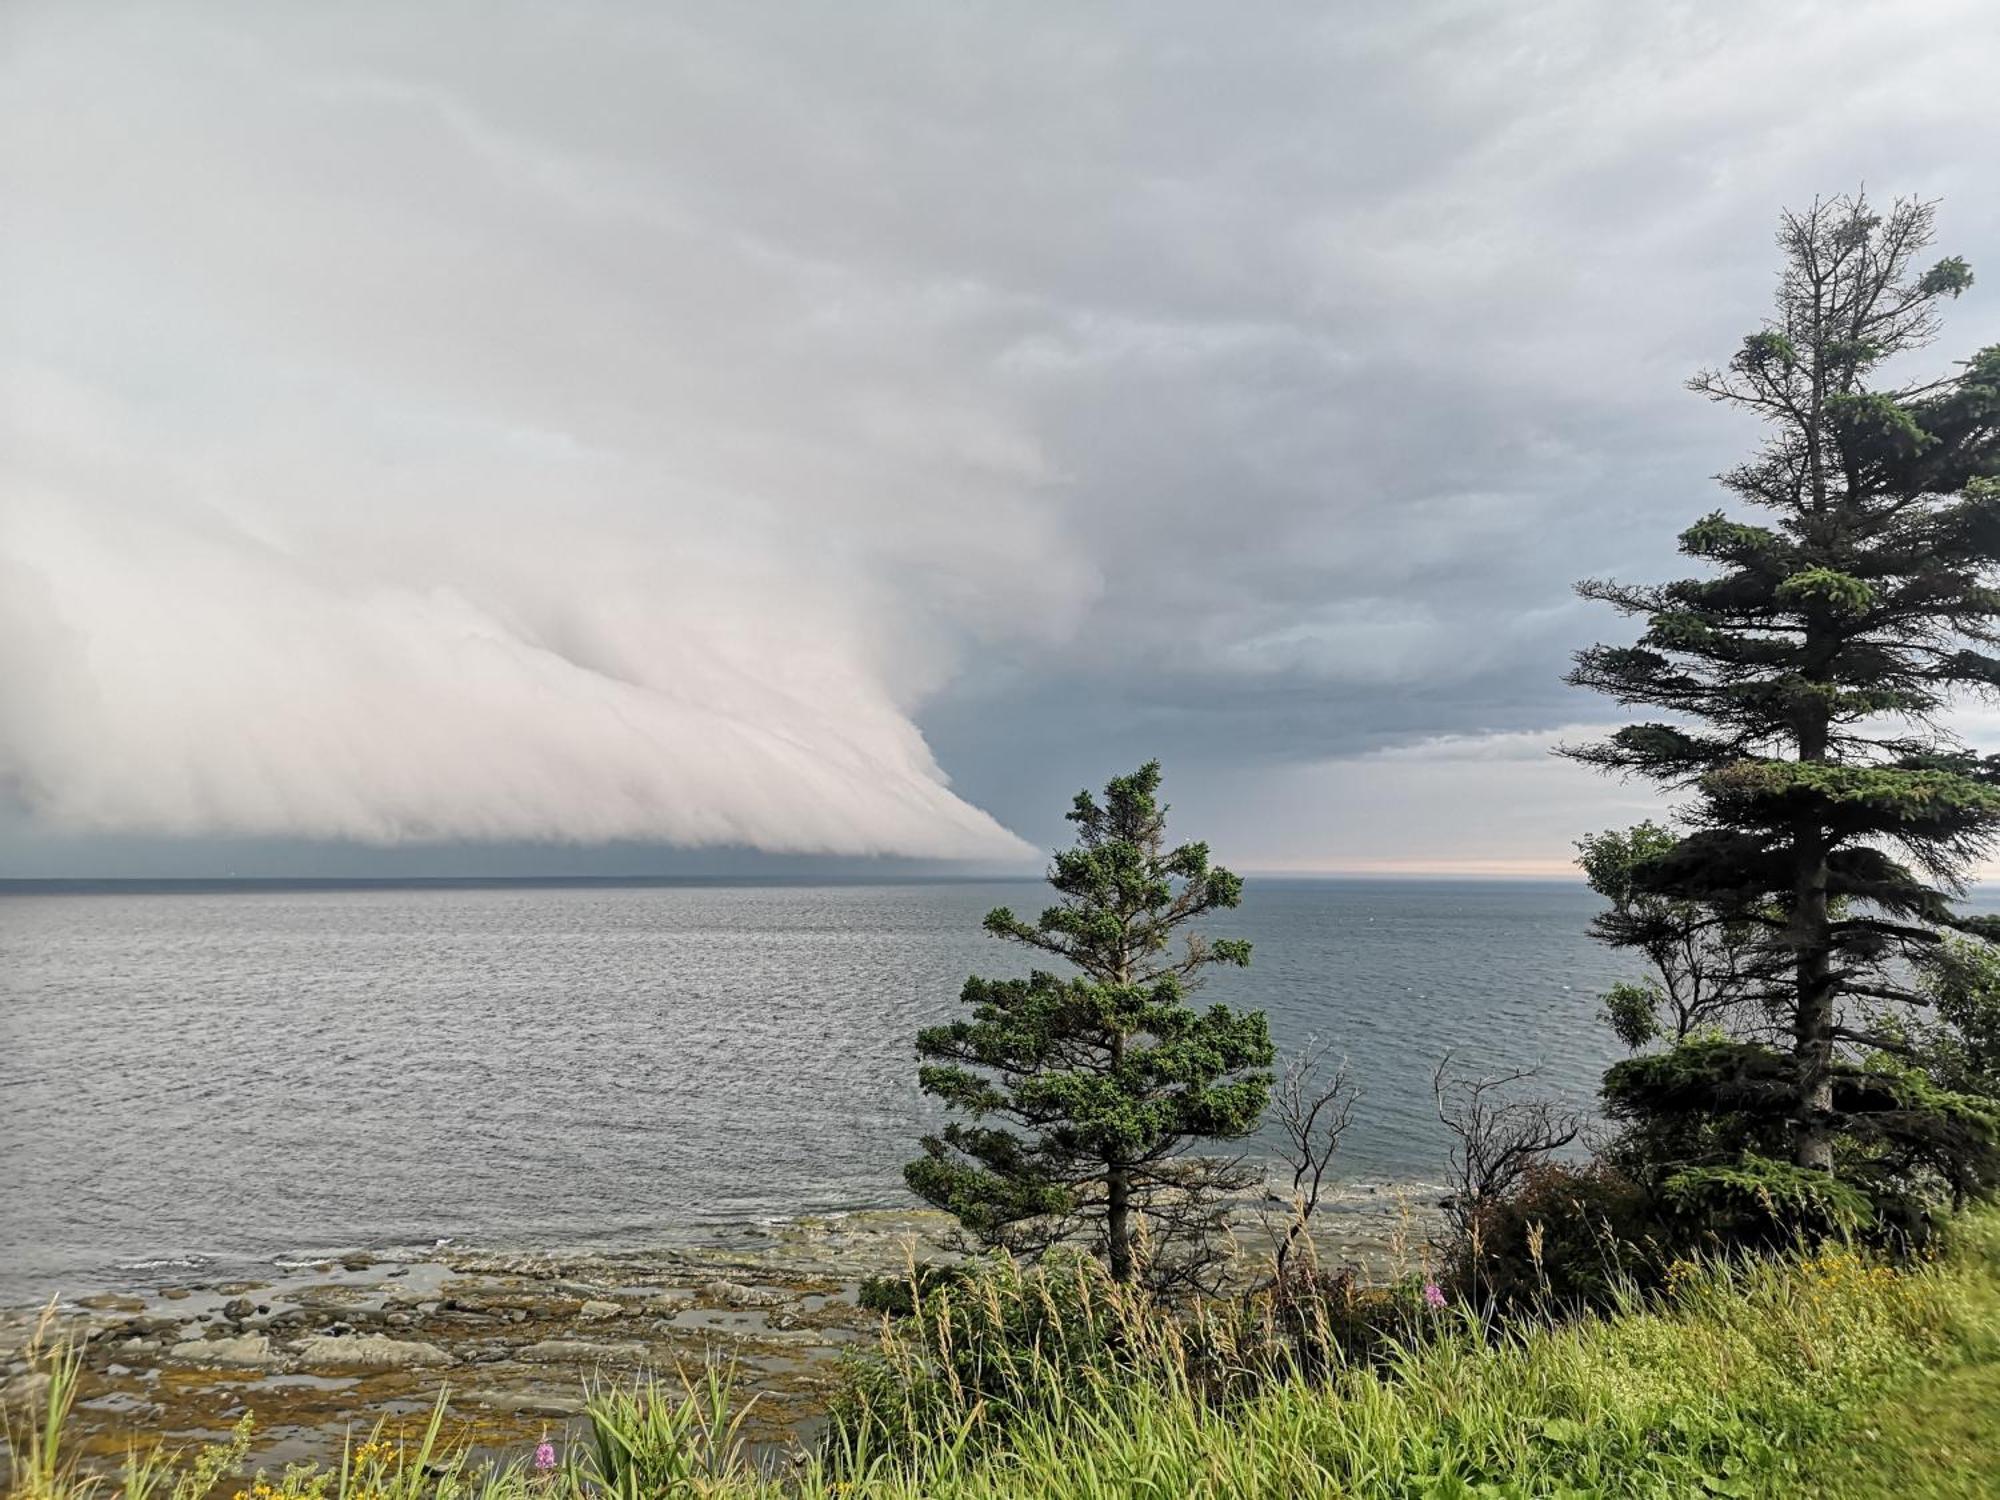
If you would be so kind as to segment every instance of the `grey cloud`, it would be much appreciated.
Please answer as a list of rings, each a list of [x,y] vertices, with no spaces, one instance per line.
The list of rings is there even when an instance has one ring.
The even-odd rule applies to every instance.
[[[938,6],[894,5],[283,6],[16,6],[0,79],[0,186],[18,212],[5,245],[0,771],[43,822],[81,829],[395,839],[631,839],[845,853],[1010,856],[1009,826],[1042,840],[1064,792],[1146,752],[1185,768],[1206,804],[1265,818],[1261,779],[1324,792],[1317,765],[1448,735],[1531,733],[1602,713],[1558,684],[1568,650],[1617,626],[1567,598],[1584,573],[1660,574],[1676,530],[1715,499],[1705,479],[1756,436],[1677,389],[1693,366],[1722,356],[1763,311],[1776,206],[1853,184],[1944,195],[1946,245],[2000,281],[2000,210],[1980,101],[2000,44],[2000,16],[1976,0],[1885,6],[1269,6]],[[1952,319],[1944,354],[2000,338],[2000,303],[1982,283]],[[1371,780],[1436,774],[1421,761],[1371,763]]]

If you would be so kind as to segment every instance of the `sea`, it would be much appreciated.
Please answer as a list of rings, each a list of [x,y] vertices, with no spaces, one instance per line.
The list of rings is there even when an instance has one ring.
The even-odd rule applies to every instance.
[[[367,1247],[644,1248],[704,1227],[913,1206],[898,1170],[937,1118],[917,1088],[914,1033],[954,1015],[966,975],[1026,973],[1031,955],[981,932],[990,907],[1038,911],[1048,891],[1034,882],[663,882],[253,883],[95,889],[17,884],[0,891],[0,1304]],[[1251,879],[1242,908],[1216,917],[1207,930],[1254,942],[1248,970],[1217,970],[1197,999],[1266,1010],[1281,1051],[1319,1040],[1347,1062],[1363,1093],[1335,1170],[1347,1187],[1437,1183],[1450,1145],[1434,1114],[1430,1078],[1447,1053],[1463,1070],[1539,1069],[1532,1086],[1586,1104],[1618,1046],[1597,1016],[1599,994],[1634,966],[1586,936],[1598,899],[1575,882]]]

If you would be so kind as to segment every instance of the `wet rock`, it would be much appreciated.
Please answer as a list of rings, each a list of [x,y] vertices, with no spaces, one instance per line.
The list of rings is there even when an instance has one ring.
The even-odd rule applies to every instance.
[[[469,1392],[464,1401],[498,1412],[535,1416],[565,1417],[574,1415],[582,1410],[582,1400],[543,1392]]]
[[[699,1291],[704,1299],[734,1307],[768,1307],[781,1305],[790,1299],[784,1294],[767,1288],[753,1287],[723,1279],[716,1279],[703,1283]]]
[[[525,1361],[541,1363],[633,1363],[645,1361],[648,1351],[642,1343],[601,1343],[581,1340],[553,1339],[538,1342],[521,1349],[518,1357]]]
[[[116,1327],[115,1331],[129,1337],[152,1337],[178,1332],[184,1325],[186,1320],[168,1315],[144,1315],[125,1320]]]
[[[393,1369],[446,1366],[456,1363],[454,1357],[431,1343],[393,1339],[380,1335],[321,1335],[303,1339],[298,1346],[298,1357],[303,1364],[318,1367]]]
[[[256,1314],[256,1306],[249,1298],[240,1296],[225,1303],[221,1309],[223,1316],[233,1322],[241,1323]]]
[[[366,1271],[376,1263],[372,1254],[364,1251],[358,1251],[342,1256],[339,1261],[341,1267],[351,1272]]]
[[[167,1288],[161,1295],[167,1300],[179,1301],[187,1299],[191,1294],[187,1288]]]
[[[144,1300],[132,1296],[113,1293],[101,1293],[77,1298],[77,1306],[94,1311],[115,1311],[138,1312],[144,1309]]]
[[[114,1391],[76,1403],[80,1409],[117,1415],[133,1421],[144,1421],[157,1417],[162,1409],[158,1404],[144,1397],[125,1391]]]
[[[580,1319],[593,1321],[619,1317],[625,1310],[617,1303],[601,1300],[592,1299],[583,1301],[577,1315]]]
[[[191,1339],[174,1344],[167,1352],[167,1357],[178,1362],[204,1366],[227,1367],[265,1367],[277,1361],[267,1334],[256,1333],[222,1338]]]

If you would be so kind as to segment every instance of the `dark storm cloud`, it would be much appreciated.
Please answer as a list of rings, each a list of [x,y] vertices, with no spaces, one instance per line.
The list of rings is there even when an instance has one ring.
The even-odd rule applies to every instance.
[[[857,853],[1008,855],[999,821],[1041,840],[1063,792],[1157,752],[1251,853],[1287,863],[1449,843],[1461,814],[1403,803],[1393,788],[1541,779],[1538,737],[1605,711],[1559,687],[1566,652],[1615,625],[1569,599],[1582,574],[1656,575],[1750,429],[1678,390],[1762,315],[1777,207],[1855,185],[1944,196],[1944,238],[2000,286],[2000,219],[1982,100],[2000,45],[2000,16],[1984,3],[1632,6],[1578,3],[1291,6],[586,5],[566,7],[16,6],[0,86],[8,235],[2,768],[42,823],[86,830],[375,839],[627,839]],[[1939,356],[2000,338],[2000,302],[1977,286]],[[1482,859],[1558,854],[1573,828],[1515,822]],[[1269,802],[1275,784],[1339,807],[1316,822]]]

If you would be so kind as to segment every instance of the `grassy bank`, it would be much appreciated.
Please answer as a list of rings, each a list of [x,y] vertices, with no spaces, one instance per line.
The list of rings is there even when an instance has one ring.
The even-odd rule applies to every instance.
[[[238,1478],[230,1449],[146,1459],[93,1487],[102,1500],[120,1490],[137,1500],[435,1500],[555,1500],[581,1492],[634,1496],[962,1497],[1261,1496],[2000,1495],[1990,1476],[2000,1390],[2000,1214],[1967,1218],[1949,1252],[1926,1264],[1890,1269],[1841,1251],[1743,1266],[1681,1267],[1662,1305],[1497,1339],[1467,1309],[1440,1310],[1425,1337],[1392,1352],[1381,1367],[1240,1383],[1245,1393],[1216,1403],[1217,1371],[1198,1367],[1193,1342],[1162,1326],[1143,1359],[1079,1363],[1051,1345],[1008,1374],[1031,1398],[1010,1404],[1003,1386],[934,1378],[913,1396],[905,1382],[945,1366],[906,1342],[890,1351],[899,1375],[865,1387],[873,1400],[847,1446],[776,1475],[755,1468],[734,1435],[727,1391],[711,1380],[684,1397],[605,1391],[592,1405],[592,1433],[538,1472],[530,1455],[498,1468],[469,1464],[442,1416],[426,1432],[357,1442],[344,1468]],[[17,1433],[19,1493],[40,1500],[82,1500],[94,1483],[65,1470],[58,1435]]]

